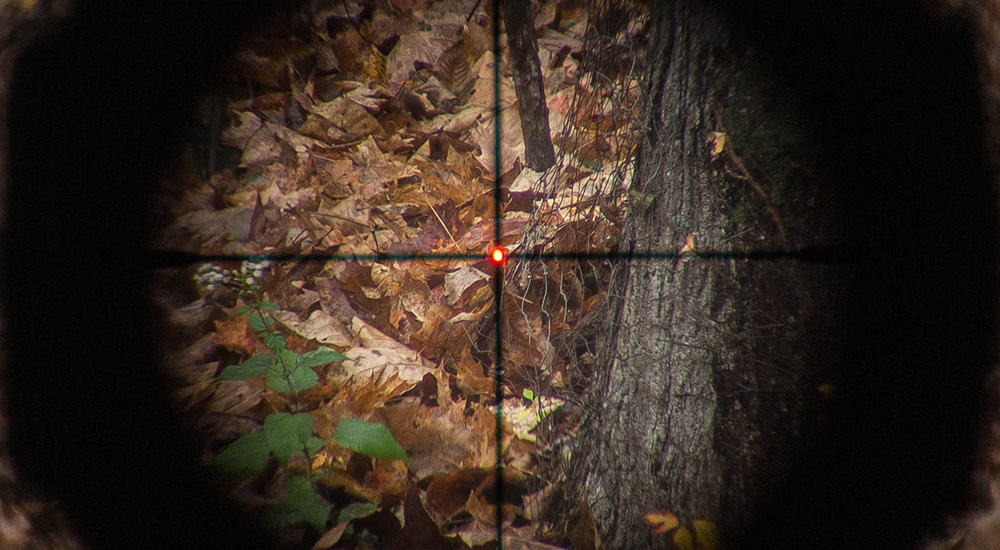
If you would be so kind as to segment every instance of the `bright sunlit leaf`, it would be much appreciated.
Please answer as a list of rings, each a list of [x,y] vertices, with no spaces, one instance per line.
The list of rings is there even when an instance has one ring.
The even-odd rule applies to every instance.
[[[711,132],[706,140],[711,149],[710,154],[713,161],[726,149],[727,135],[723,132]]]
[[[678,527],[679,523],[678,518],[673,514],[667,511],[657,510],[646,512],[643,516],[643,520],[651,529],[656,534],[664,534]]]

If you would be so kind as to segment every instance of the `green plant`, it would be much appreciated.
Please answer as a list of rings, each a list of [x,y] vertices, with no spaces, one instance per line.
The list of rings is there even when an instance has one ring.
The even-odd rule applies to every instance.
[[[216,456],[211,466],[228,479],[246,479],[263,473],[272,457],[287,471],[291,457],[304,457],[307,464],[312,464],[314,455],[329,442],[316,435],[311,414],[301,411],[299,393],[316,385],[319,379],[313,368],[348,358],[338,351],[322,346],[312,351],[299,353],[287,348],[287,341],[270,312],[279,309],[276,303],[264,299],[260,286],[244,279],[233,284],[247,303],[232,313],[246,316],[248,324],[267,348],[267,352],[249,357],[241,363],[227,366],[216,377],[220,380],[243,380],[266,376],[266,386],[275,392],[292,395],[293,412],[274,412],[264,419],[262,428],[242,435]],[[305,523],[321,530],[325,527],[333,507],[315,492],[312,478],[308,476],[289,474],[286,479],[282,500],[271,507],[264,517],[265,525],[275,528]],[[345,448],[380,459],[409,461],[406,453],[384,425],[344,418],[339,424],[332,439]],[[311,471],[311,477],[319,472]]]

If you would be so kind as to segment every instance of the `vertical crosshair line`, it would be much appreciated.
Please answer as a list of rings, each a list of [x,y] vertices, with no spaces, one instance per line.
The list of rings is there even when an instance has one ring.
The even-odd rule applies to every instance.
[[[503,262],[494,262],[494,307],[495,345],[494,386],[496,406],[495,431],[495,462],[496,546],[497,550],[503,550],[503,502],[504,498],[502,451],[503,431],[502,420],[503,382],[502,365],[501,314],[503,283]],[[502,165],[500,83],[500,63],[501,59],[500,40],[500,0],[493,0],[492,5],[494,66],[493,71],[493,113],[494,123],[493,142],[494,196],[494,246],[501,246],[501,188]]]

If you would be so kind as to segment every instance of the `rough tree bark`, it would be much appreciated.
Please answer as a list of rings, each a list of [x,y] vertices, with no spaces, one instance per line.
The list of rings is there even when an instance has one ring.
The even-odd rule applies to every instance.
[[[711,249],[782,248],[777,228],[746,188],[752,180],[766,185],[759,168],[746,164],[741,195],[727,164],[713,164],[709,132],[722,132],[734,141],[739,158],[749,159],[734,128],[739,120],[753,132],[774,119],[724,104],[718,117],[715,100],[737,98],[730,86],[753,72],[753,50],[782,69],[808,109],[808,127],[814,128],[822,180],[812,185],[832,189],[844,206],[835,215],[842,237],[819,233],[819,242],[842,242],[847,264],[842,318],[834,335],[837,354],[829,359],[835,395],[816,418],[815,355],[792,353],[803,329],[824,334],[802,319],[813,309],[826,309],[813,300],[820,279],[805,276],[813,284],[803,297],[780,289],[804,278],[761,269],[761,262],[635,261],[618,265],[613,278],[609,319],[583,421],[567,471],[567,503],[587,502],[606,548],[671,548],[669,538],[653,535],[640,518],[649,509],[670,510],[685,520],[706,518],[717,523],[730,548],[776,549],[825,548],[911,548],[930,530],[967,505],[985,375],[995,366],[998,261],[996,191],[981,153],[982,121],[970,42],[960,28],[933,20],[922,4],[907,1],[822,3],[673,0],[648,4],[657,11],[646,58],[644,142],[640,142],[623,245],[628,250],[679,250],[687,233],[696,233],[696,244]],[[778,209],[792,247],[799,245],[809,218]],[[769,334],[762,311],[798,334]],[[745,229],[754,239],[736,239]]]
[[[747,261],[694,259],[620,261],[614,272],[610,296],[610,316],[584,420],[568,473],[571,499],[584,497],[608,548],[671,548],[670,536],[656,535],[642,521],[643,512],[662,509],[675,513],[688,528],[693,520],[709,520],[724,533],[744,528],[752,518],[754,500],[775,481],[784,451],[802,424],[808,368],[803,365],[780,365],[761,349],[768,343],[784,347],[795,332],[788,317],[797,314],[794,268],[763,270]],[[723,17],[707,2],[681,0],[660,5],[653,18],[644,89],[647,94],[635,175],[630,190],[631,205],[622,241],[628,252],[679,251],[692,232],[697,247],[726,250],[782,244],[783,224],[774,217],[769,203],[755,196],[751,183],[728,175],[717,144],[722,104],[738,69],[749,57],[729,34]],[[751,229],[753,240],[734,233]],[[764,326],[776,323],[784,326],[777,332]],[[761,309],[778,319],[762,320]]]

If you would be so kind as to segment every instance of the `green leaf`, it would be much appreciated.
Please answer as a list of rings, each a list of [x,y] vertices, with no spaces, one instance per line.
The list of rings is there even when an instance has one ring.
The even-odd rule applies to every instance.
[[[258,313],[252,313],[247,316],[248,322],[252,329],[257,332],[261,332],[270,328],[275,322],[273,318],[269,317],[265,317]]]
[[[286,338],[282,335],[278,333],[266,333],[262,335],[262,339],[266,347],[276,354],[280,353],[285,350],[286,342]]]
[[[366,455],[385,460],[402,460],[409,466],[409,460],[404,449],[399,444],[387,427],[383,424],[377,423],[372,423],[356,419],[345,418],[341,420],[333,436],[339,445]]]
[[[306,443],[307,452],[311,455],[315,454],[326,445],[327,441],[323,439],[314,436],[309,439]]]
[[[324,346],[315,350],[301,354],[299,361],[299,366],[310,367],[324,365],[336,361],[348,359],[346,356],[330,348]]]
[[[218,470],[226,477],[244,479],[258,474],[263,471],[270,456],[271,450],[266,436],[263,431],[258,430],[245,434],[239,438],[215,457],[211,463],[212,467]]]
[[[280,355],[281,361],[276,361],[275,367],[268,371],[267,386],[276,392],[290,393],[302,391],[315,386],[318,382],[318,376],[311,368],[299,366],[300,355],[290,350],[283,350]]]
[[[305,523],[320,531],[324,530],[333,507],[322,499],[314,492],[311,482],[307,477],[295,476],[287,480],[284,492],[285,499],[270,509],[265,515],[264,520],[267,525],[274,528],[280,528]]]
[[[313,422],[311,416],[307,413],[292,414],[288,413],[276,413],[268,416],[264,421],[264,427],[262,431],[265,435],[268,448],[283,465],[292,455],[304,455],[307,444],[312,443],[313,435]]]
[[[534,394],[533,390],[525,388],[522,392],[523,397],[531,401],[533,401],[535,397]]]
[[[252,307],[248,305],[243,305],[245,306],[241,306],[234,311],[234,315],[239,316],[239,315],[243,315],[252,311],[254,311]]]
[[[272,363],[272,358],[270,355],[262,354],[251,357],[239,365],[230,365],[224,368],[218,376],[219,380],[244,380],[254,378],[266,374]]]
[[[278,307],[276,303],[269,301],[262,301],[260,304],[261,309],[268,310],[278,310]]]
[[[359,518],[365,517],[373,513],[378,510],[378,506],[373,503],[352,503],[341,510],[338,514],[336,523],[339,524],[347,522]]]

